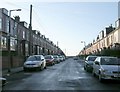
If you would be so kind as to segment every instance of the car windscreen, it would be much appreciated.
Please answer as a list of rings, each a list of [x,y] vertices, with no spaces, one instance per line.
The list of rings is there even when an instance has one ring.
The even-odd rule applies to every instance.
[[[25,61],[37,61],[41,60],[41,57],[37,56],[32,56],[28,57],[29,58]]]
[[[45,56],[45,59],[52,59],[52,57],[50,56]]]
[[[89,56],[88,61],[93,61],[98,57],[90,57]]]
[[[55,58],[57,58],[57,56],[52,56]]]
[[[101,58],[101,65],[116,65],[120,64],[120,63],[117,58]]]

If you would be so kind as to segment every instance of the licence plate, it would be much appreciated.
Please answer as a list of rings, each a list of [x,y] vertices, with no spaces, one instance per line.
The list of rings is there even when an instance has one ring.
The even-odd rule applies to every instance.
[[[33,65],[27,65],[27,67],[33,67]]]

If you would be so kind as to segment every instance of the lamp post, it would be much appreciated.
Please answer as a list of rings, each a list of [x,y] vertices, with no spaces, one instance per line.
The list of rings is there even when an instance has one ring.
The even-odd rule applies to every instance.
[[[81,41],[81,43],[84,43],[84,46],[85,50],[84,48],[85,55],[86,57],[86,47],[85,49],[86,45],[86,42],[85,41]]]
[[[11,34],[11,12],[14,11],[21,11],[21,9],[12,9],[14,10],[9,10],[9,27],[8,40],[8,51],[9,55],[10,65],[8,71],[9,72],[11,72],[11,69],[10,71],[12,63],[11,58],[11,45],[9,44],[11,44],[10,40]]]

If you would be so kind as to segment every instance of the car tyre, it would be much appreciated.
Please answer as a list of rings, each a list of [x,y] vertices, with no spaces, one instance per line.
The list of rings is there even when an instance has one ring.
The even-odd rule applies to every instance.
[[[96,76],[96,75],[93,69],[92,73],[95,78]]]
[[[41,72],[44,68],[43,69],[43,64],[41,64],[40,68]]]
[[[84,70],[86,70],[85,66],[84,65]]]
[[[86,66],[86,71],[89,72],[88,68]]]
[[[46,67],[45,65],[44,69],[48,68]]]
[[[100,82],[103,82],[104,79],[100,76],[102,75],[100,73],[98,77]]]
[[[27,72],[27,69],[25,68],[22,69],[24,70],[22,71]]]

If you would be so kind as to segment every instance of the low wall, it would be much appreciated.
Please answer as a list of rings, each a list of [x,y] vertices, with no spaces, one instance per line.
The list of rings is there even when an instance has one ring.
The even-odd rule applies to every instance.
[[[1,60],[3,61],[0,61],[0,64],[2,64],[2,68],[3,70],[6,69],[19,67],[23,66],[24,60],[24,58],[22,57],[15,56],[11,56],[11,58],[7,57],[9,56],[4,56],[0,57],[1,58],[3,58]],[[11,59],[11,62],[10,60]]]

